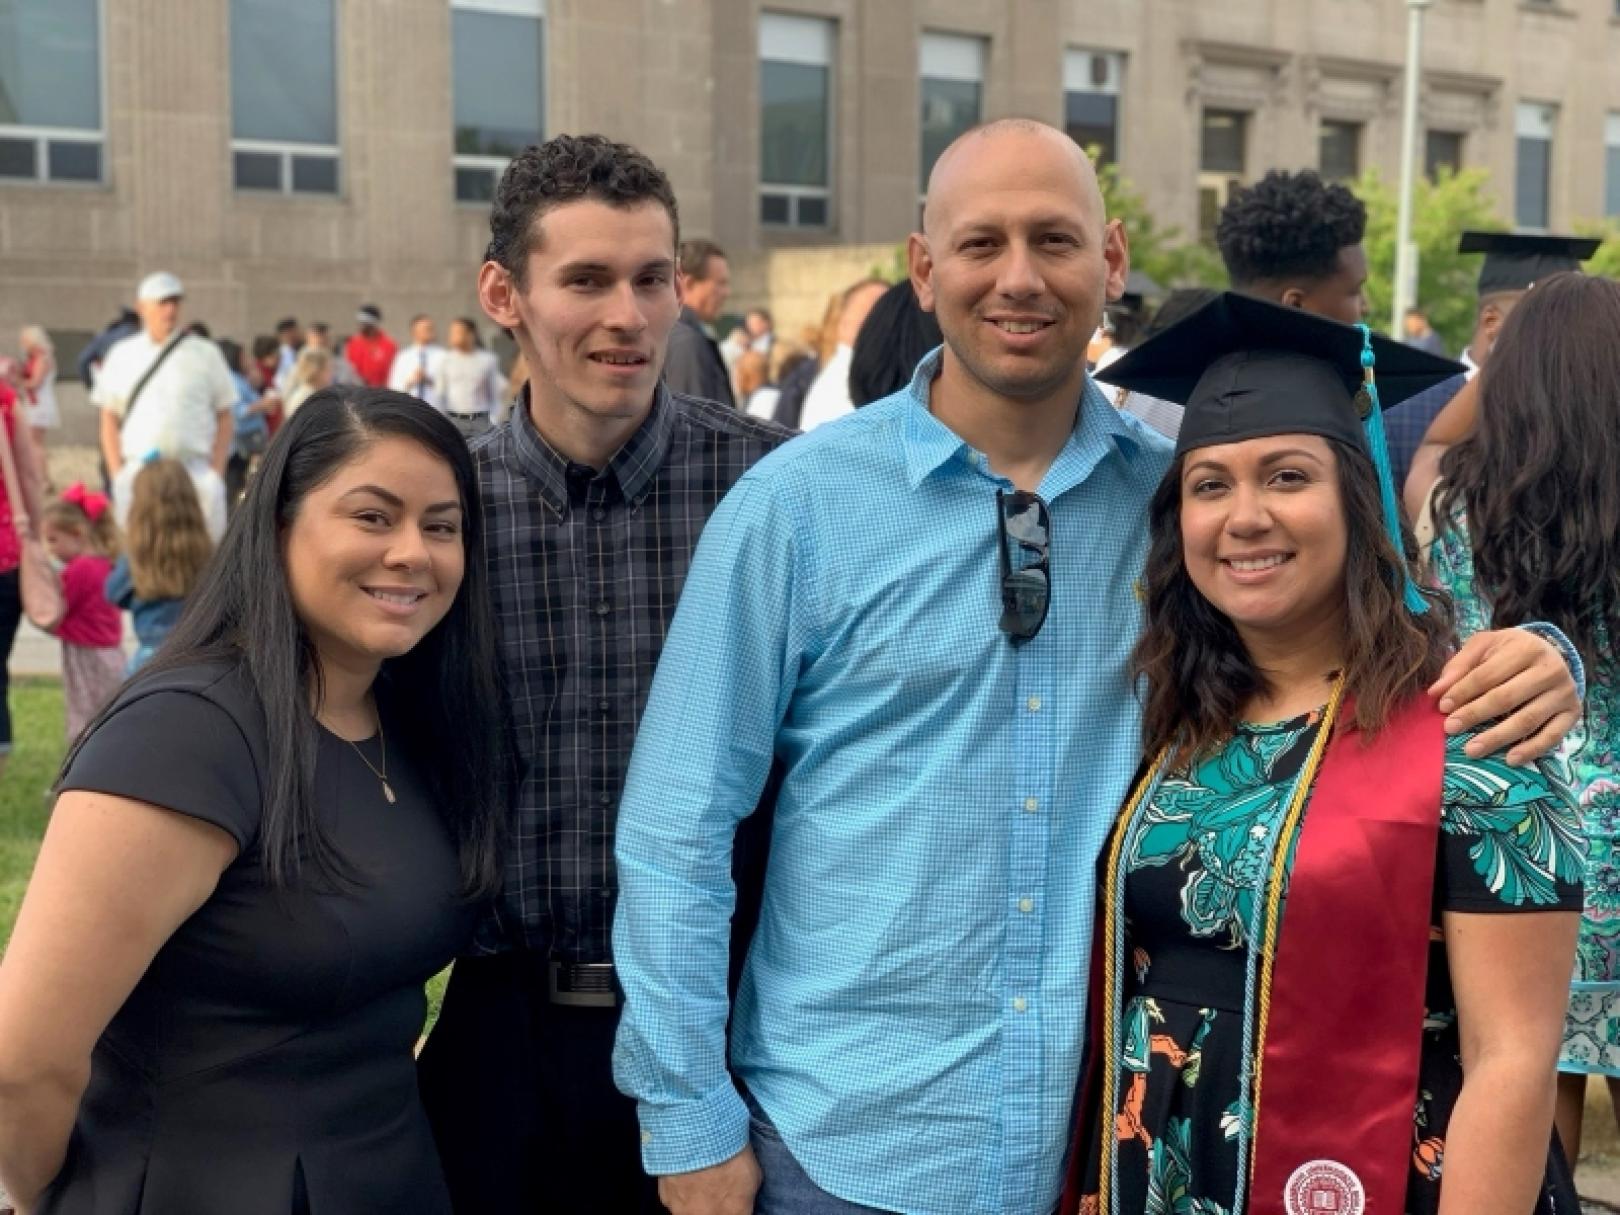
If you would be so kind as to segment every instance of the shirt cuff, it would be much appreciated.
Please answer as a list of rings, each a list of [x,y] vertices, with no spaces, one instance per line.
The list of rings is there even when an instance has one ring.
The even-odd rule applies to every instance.
[[[653,1106],[645,1102],[638,1103],[642,1160],[646,1172],[652,1176],[691,1172],[721,1164],[741,1152],[749,1143],[748,1111],[740,1095],[729,1080],[699,1100],[672,1105]]]
[[[1585,668],[1578,651],[1565,634],[1552,623],[1536,621],[1516,626],[1549,642],[1559,650],[1569,668],[1575,684],[1578,698],[1584,703],[1587,693]]]

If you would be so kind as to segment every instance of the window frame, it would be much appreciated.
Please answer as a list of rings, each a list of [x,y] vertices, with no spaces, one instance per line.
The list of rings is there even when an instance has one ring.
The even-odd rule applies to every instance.
[[[1451,128],[1439,127],[1426,127],[1424,131],[1424,176],[1431,181],[1437,179],[1436,164],[1432,155],[1433,148],[1432,141],[1435,136],[1442,136],[1455,139],[1457,151],[1456,161],[1452,166],[1454,173],[1460,173],[1466,164],[1470,132]]]
[[[98,129],[0,123],[0,139],[33,142],[35,147],[35,173],[32,177],[0,176],[0,187],[57,188],[80,190],[103,189],[111,185],[107,149],[108,107],[107,24],[107,0],[93,0],[96,10],[96,71],[98,98]],[[93,144],[99,149],[98,175],[94,180],[75,178],[54,178],[49,175],[49,145],[53,142]]]
[[[837,62],[841,30],[837,18],[774,10],[761,10],[756,40],[758,67],[762,74],[766,62],[819,67],[825,70],[827,86],[825,100],[826,134],[825,162],[827,167],[826,184],[820,187],[767,181],[764,176],[763,138],[763,99],[760,104],[761,142],[760,174],[756,192],[756,212],[761,228],[773,232],[830,232],[836,230],[834,197],[837,181]],[[805,58],[788,59],[765,53],[765,23],[772,18],[796,22],[814,22],[824,28],[826,53],[824,63]],[[788,204],[788,220],[783,222],[765,220],[763,211],[766,198],[780,198]],[[825,216],[821,223],[807,222],[800,217],[803,200],[817,200],[823,203]]]
[[[1554,103],[1521,100],[1516,105],[1514,126],[1515,136],[1513,215],[1516,227],[1533,231],[1548,231],[1552,225],[1554,206],[1554,173],[1558,122],[1562,116],[1560,107]],[[1536,143],[1545,147],[1545,158],[1541,175],[1541,223],[1525,218],[1525,201],[1521,191],[1521,169],[1527,143]],[[1543,124],[1547,128],[1545,134],[1539,129]]]
[[[1620,110],[1612,110],[1605,113],[1604,136],[1605,165],[1604,182],[1604,217],[1611,219],[1620,218]],[[1620,0],[1615,1],[1620,7]]]
[[[541,49],[540,79],[541,113],[537,136],[543,140],[549,107],[546,103],[546,91],[550,78],[549,67],[551,44],[546,26],[548,16],[546,0],[449,0],[449,9],[479,12],[534,19],[540,23]],[[458,192],[458,173],[465,171],[486,171],[492,179],[491,197],[511,158],[472,153],[454,152],[455,81],[454,76],[454,34],[452,17],[450,54],[452,75],[451,82],[451,124],[452,144],[451,193],[455,205],[465,207],[488,208],[489,200],[462,198]]]
[[[1255,111],[1222,104],[1203,105],[1199,111],[1199,142],[1196,181],[1197,215],[1196,225],[1200,242],[1213,246],[1220,212],[1249,173],[1249,157],[1254,129]],[[1239,129],[1240,166],[1236,169],[1206,167],[1206,124],[1211,113],[1236,118]]]
[[[1328,116],[1318,120],[1318,145],[1317,170],[1324,181],[1343,183],[1354,180],[1362,171],[1363,154],[1367,128],[1367,124],[1358,120]],[[1330,173],[1326,160],[1326,143],[1330,128],[1349,135],[1351,143],[1351,162],[1353,171],[1347,175],[1338,173]]]
[[[341,147],[334,145],[232,138],[231,145],[232,189],[235,193],[265,197],[338,198],[343,195],[343,180]],[[273,155],[279,158],[278,186],[273,189],[239,184],[236,179],[235,157],[243,153],[253,155]],[[332,161],[336,167],[336,183],[334,190],[301,190],[294,187],[293,157]]]
[[[342,149],[343,125],[342,92],[341,85],[344,7],[342,0],[332,0],[333,67],[332,76],[334,131],[338,141],[331,144],[282,140],[264,140],[238,137],[234,135],[235,118],[233,98],[229,109],[232,131],[229,142],[229,169],[232,194],[259,198],[294,198],[306,200],[340,200],[344,198],[346,182]],[[236,174],[236,158],[239,153],[254,155],[276,155],[280,157],[279,182],[275,189],[239,185]],[[294,187],[292,159],[296,156],[332,160],[335,164],[335,181],[333,190],[299,190]],[[226,0],[226,67],[231,68],[230,28],[233,0]]]
[[[926,183],[933,166],[921,167],[925,126],[922,112],[925,87],[928,81],[952,84],[972,84],[978,90],[976,102],[977,113],[971,126],[985,121],[984,108],[991,49],[990,38],[984,34],[925,29],[920,32],[918,43],[918,102],[916,112],[918,120],[919,205],[926,203]],[[972,48],[972,57],[976,59],[977,77],[961,74],[946,75],[928,71],[923,61],[929,57],[928,48],[931,42],[937,50],[948,56],[954,53],[948,48],[953,46],[956,54]]]
[[[1114,106],[1111,143],[1112,155],[1104,159],[1098,166],[1120,163],[1123,157],[1122,114],[1128,58],[1125,52],[1112,49],[1070,46],[1064,48],[1063,77],[1064,131],[1073,139],[1068,120],[1068,102],[1071,95],[1103,96],[1112,99]],[[1089,82],[1082,87],[1071,83],[1073,71],[1077,76],[1082,58],[1087,68],[1100,58],[1109,64],[1108,79],[1101,87]]]

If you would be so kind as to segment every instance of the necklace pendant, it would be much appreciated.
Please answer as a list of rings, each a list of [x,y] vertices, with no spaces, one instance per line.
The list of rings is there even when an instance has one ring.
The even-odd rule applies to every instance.
[[[385,780],[381,781],[383,792],[388,803],[392,805],[396,803],[396,796],[390,784]]]

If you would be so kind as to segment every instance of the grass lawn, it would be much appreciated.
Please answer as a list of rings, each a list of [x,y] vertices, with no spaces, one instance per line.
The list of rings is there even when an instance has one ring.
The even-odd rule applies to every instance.
[[[65,750],[63,697],[59,681],[47,679],[13,680],[9,699],[13,717],[13,751],[0,783],[0,940],[8,941],[45,826],[48,808],[44,793],[55,778]]]
[[[0,942],[8,941],[44,831],[48,808],[44,793],[55,778],[65,751],[63,694],[59,680],[35,678],[12,681],[10,699],[13,718],[13,752],[0,783]],[[448,970],[428,982],[429,1027],[436,1018]]]

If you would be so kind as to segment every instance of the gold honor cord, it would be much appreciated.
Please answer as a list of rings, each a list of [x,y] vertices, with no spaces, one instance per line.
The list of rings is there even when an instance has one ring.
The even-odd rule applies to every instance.
[[[1250,1117],[1254,1133],[1258,1131],[1261,1074],[1275,959],[1275,944],[1282,907],[1283,880],[1287,870],[1292,841],[1299,828],[1305,806],[1338,717],[1344,694],[1343,673],[1336,679],[1318,731],[1294,789],[1273,855],[1264,926],[1258,1030],[1253,1048],[1255,1062]],[[1103,1035],[1104,1065],[1099,1172],[1099,1212],[1110,1215],[1113,1184],[1113,1140],[1117,1135],[1117,1104],[1119,1069],[1117,1057],[1120,1011],[1118,1004],[1119,968],[1112,957],[1105,959],[1103,996],[1104,1022]],[[1171,748],[1163,747],[1130,797],[1111,842],[1105,875],[1104,942],[1113,953],[1119,930],[1120,901],[1115,895],[1120,860],[1133,823],[1145,798],[1157,785]],[[1252,1185],[1255,1155],[1251,1133],[1249,1180]]]
[[[1274,853],[1267,900],[1259,997],[1258,1025],[1253,1046],[1254,1072],[1250,1113],[1251,1125],[1248,1181],[1252,1185],[1257,1157],[1264,1051],[1268,1029],[1273,976],[1285,878],[1288,870],[1293,841],[1299,830],[1305,806],[1337,720],[1345,689],[1343,672],[1336,679],[1318,731],[1305,764],[1303,778],[1298,780]]]
[[[1104,962],[1103,1086],[1099,1170],[1099,1211],[1104,1215],[1110,1212],[1114,1139],[1117,1134],[1117,1113],[1118,1066],[1116,1052],[1120,1015],[1117,990],[1119,975],[1111,955]],[[1156,787],[1159,775],[1167,762],[1170,748],[1166,746],[1161,750],[1132,794],[1114,832],[1105,873],[1104,945],[1113,954],[1118,933],[1119,899],[1114,897],[1121,854],[1138,810],[1149,791]]]

